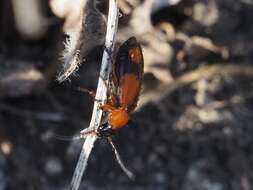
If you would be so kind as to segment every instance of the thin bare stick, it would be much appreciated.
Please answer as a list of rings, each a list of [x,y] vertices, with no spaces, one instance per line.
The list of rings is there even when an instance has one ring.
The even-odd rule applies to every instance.
[[[70,186],[69,190],[78,190],[84,172],[86,168],[88,163],[88,159],[92,149],[94,145],[95,140],[96,142],[97,137],[93,135],[92,137],[91,135],[86,138],[82,148],[82,150],[79,157],[78,162],[75,169]]]
[[[109,137],[107,138],[110,144],[111,145],[116,157],[116,159],[121,168],[130,179],[134,180],[135,177],[133,173],[129,170],[128,170],[122,161],[122,159],[121,159],[119,154],[114,144],[113,143],[112,139]]]
[[[118,24],[118,16],[119,12],[117,7],[116,0],[109,0],[109,7],[107,27],[105,43],[105,49],[103,53],[102,63],[100,73],[100,77],[98,83],[95,99],[106,101],[107,95],[107,89],[106,85],[108,82],[111,66],[110,62],[111,62],[110,56],[108,51],[108,49],[112,51],[114,47],[115,38]],[[91,151],[95,142],[97,138],[95,135],[88,135],[82,148],[81,154],[80,154],[78,162],[70,185],[70,190],[78,190],[81,180],[83,174],[86,168],[88,159]],[[102,116],[102,111],[99,107],[99,103],[95,100],[92,116],[89,127],[89,129],[96,129],[100,125]]]

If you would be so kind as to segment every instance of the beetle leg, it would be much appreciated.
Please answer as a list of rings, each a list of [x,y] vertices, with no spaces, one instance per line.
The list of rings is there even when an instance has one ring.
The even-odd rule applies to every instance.
[[[89,135],[91,134],[95,134],[95,128],[93,129],[94,128],[89,129],[91,128],[86,128],[81,131],[80,132],[80,138],[85,138]]]
[[[111,112],[116,109],[110,104],[108,103],[105,104],[100,104],[99,107],[102,111],[109,112]]]
[[[117,105],[118,104],[118,100],[116,95],[113,94],[112,93],[108,99],[109,104],[112,105]]]
[[[85,88],[79,87],[77,87],[76,90],[78,90],[78,91],[86,93],[92,97],[94,101],[101,102],[103,101],[96,99],[95,98],[96,95],[94,91],[89,90]]]
[[[113,142],[111,137],[107,137],[107,139],[110,144],[111,145],[115,155],[116,159],[118,163],[121,168],[130,179],[134,180],[135,176],[131,171],[127,169],[127,168],[124,164],[119,154],[119,153],[116,148]]]

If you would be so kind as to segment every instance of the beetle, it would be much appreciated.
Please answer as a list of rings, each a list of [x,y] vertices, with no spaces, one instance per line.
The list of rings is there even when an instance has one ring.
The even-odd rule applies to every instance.
[[[121,45],[116,56],[116,60],[112,66],[112,72],[109,79],[108,99],[107,103],[103,104],[99,106],[104,112],[108,113],[108,121],[97,128],[96,133],[99,137],[108,137],[113,135],[118,130],[123,127],[127,125],[131,114],[137,105],[140,93],[142,81],[143,72],[144,64],[142,51],[140,45],[135,37],[131,37]]]
[[[121,45],[116,55],[116,59],[112,64],[112,69],[107,86],[107,100],[105,104],[100,103],[99,108],[105,113],[107,113],[106,117],[107,121],[95,129],[93,128],[87,128],[81,131],[79,136],[75,139],[85,138],[91,134],[95,135],[101,138],[106,138],[112,147],[118,163],[127,176],[131,179],[134,179],[134,174],[126,168],[122,161],[118,152],[112,140],[111,136],[113,135],[120,129],[127,125],[131,114],[134,110],[136,108],[140,93],[141,89],[143,75],[144,65],[142,50],[140,45],[135,37],[131,37]],[[89,94],[94,98],[94,101],[101,101],[95,99],[95,93],[86,89],[79,88],[79,90]]]
[[[109,78],[109,82],[107,91],[108,95],[107,102],[104,104],[100,104],[99,106],[101,110],[108,114],[108,121],[100,126],[95,130],[95,134],[99,137],[109,137],[113,135],[118,130],[123,127],[127,125],[131,114],[134,110],[136,108],[140,93],[141,89],[143,73],[144,65],[142,50],[140,45],[135,37],[131,37],[123,43],[120,47],[117,53],[116,58],[112,65],[112,71]],[[81,131],[81,136],[87,135],[91,131],[83,131],[83,134]]]

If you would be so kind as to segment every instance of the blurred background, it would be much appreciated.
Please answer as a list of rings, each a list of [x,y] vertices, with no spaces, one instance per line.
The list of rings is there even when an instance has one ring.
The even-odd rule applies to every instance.
[[[80,189],[95,190],[109,189],[130,190],[247,190],[253,189],[253,127],[253,64],[253,0],[117,0],[121,13],[117,38],[118,45],[134,34],[143,47],[145,70],[142,91],[136,111],[132,116],[129,126],[124,128],[114,137],[114,141],[125,163],[137,176],[135,181],[129,180],[119,167],[115,159],[111,148],[105,140],[97,141],[91,155]],[[70,183],[81,148],[83,140],[71,141],[63,141],[56,138],[58,135],[71,136],[78,134],[80,130],[88,126],[93,105],[93,98],[75,89],[79,87],[95,90],[99,74],[103,45],[94,46],[86,57],[84,62],[70,79],[60,84],[55,78],[63,69],[61,56],[68,33],[82,32],[80,23],[85,17],[83,10],[85,0],[5,0],[0,2],[0,190],[48,190],[65,189]],[[102,14],[107,14],[108,2],[100,0],[95,6]]]

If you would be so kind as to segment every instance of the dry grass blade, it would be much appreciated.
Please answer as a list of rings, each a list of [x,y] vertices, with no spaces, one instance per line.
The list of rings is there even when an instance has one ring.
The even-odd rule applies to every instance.
[[[109,8],[107,28],[106,35],[105,45],[105,49],[103,55],[99,81],[98,80],[98,85],[95,98],[104,101],[106,101],[107,92],[107,88],[106,84],[107,84],[110,72],[110,61],[111,61],[109,53],[107,50],[113,50],[114,46],[115,37],[117,29],[118,21],[118,8],[115,0],[109,0]],[[86,168],[87,164],[88,158],[93,147],[95,141],[97,137],[93,135],[88,135],[83,146],[72,180],[70,187],[70,190],[78,190],[81,180],[83,174]],[[88,129],[93,129],[98,127],[100,125],[102,116],[102,111],[99,107],[98,101],[95,101],[91,121]]]
[[[94,144],[95,140],[96,140],[96,136],[88,136],[86,139],[84,144],[83,145],[81,153],[79,157],[79,159],[74,173],[70,186],[69,190],[75,190],[79,188],[79,185],[81,181],[82,177],[83,174],[87,166],[88,159]]]

